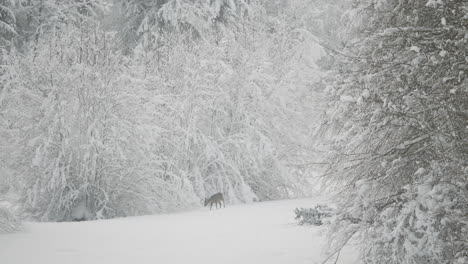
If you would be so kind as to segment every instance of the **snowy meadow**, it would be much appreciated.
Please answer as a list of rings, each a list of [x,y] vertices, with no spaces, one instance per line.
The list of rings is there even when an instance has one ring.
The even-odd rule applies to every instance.
[[[9,264],[38,263],[215,263],[468,264],[468,19],[468,1],[453,0],[169,0],[0,0],[0,262]]]

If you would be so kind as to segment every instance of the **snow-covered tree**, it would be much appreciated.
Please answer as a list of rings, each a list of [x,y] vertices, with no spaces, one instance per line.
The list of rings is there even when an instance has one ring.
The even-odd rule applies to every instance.
[[[30,44],[35,45],[42,35],[63,29],[72,24],[78,25],[85,20],[91,21],[103,15],[106,10],[108,5],[106,1],[100,0],[83,1],[67,0],[56,1],[50,0],[31,0],[27,1],[18,1],[15,8],[16,22],[15,26],[17,34],[15,41],[16,46],[22,49],[30,49]]]
[[[467,62],[463,59],[468,50],[466,35],[468,3],[450,0],[442,1],[414,0],[410,1],[354,1],[354,7],[347,13],[344,23],[348,27],[344,34],[347,38],[347,48],[339,54],[340,61],[330,78],[331,82],[327,90],[334,100],[328,113],[326,126],[335,137],[334,161],[328,174],[332,185],[341,187],[341,209],[334,229],[339,231],[333,235],[333,245],[337,250],[353,236],[359,237],[361,247],[361,257],[367,263],[465,263],[468,259],[468,231],[467,224],[468,200],[467,125],[468,93]]]
[[[301,193],[301,187],[296,178],[297,174],[310,175],[310,171],[304,161],[310,159],[304,147],[308,141],[306,134],[318,113],[314,107],[315,100],[310,95],[311,85],[318,77],[314,60],[320,56],[320,49],[311,34],[301,25],[294,27],[277,27],[273,32],[268,25],[273,22],[259,6],[255,19],[241,21],[244,26],[226,32],[214,41],[209,39],[186,38],[186,31],[180,31],[165,36],[166,45],[155,50],[139,45],[134,52],[143,67],[142,71],[153,86],[166,94],[166,98],[180,98],[165,105],[172,105],[171,112],[162,116],[179,116],[189,110],[183,117],[182,128],[171,128],[167,130],[181,130],[196,141],[174,140],[179,145],[180,157],[187,156],[188,161],[177,167],[186,169],[199,195],[221,189],[232,193],[227,199],[245,201],[252,199],[251,190],[262,199],[275,199],[287,196],[293,192]],[[291,127],[301,127],[292,132]],[[193,149],[191,154],[186,148]]]
[[[1,0],[0,3],[0,49],[5,46],[9,44],[9,40],[16,34],[15,26],[16,22],[16,17],[14,11],[15,0]]]
[[[4,135],[7,133],[0,126],[0,139],[3,141],[0,144],[0,148],[2,149],[2,153],[0,153],[0,234],[13,232],[20,229],[20,218],[18,212],[19,207],[17,205],[18,195],[18,190],[20,190],[20,181],[14,177],[10,170],[7,169],[9,155],[13,154],[12,150],[7,143],[11,139],[11,135]]]
[[[237,25],[240,20],[251,12],[250,6],[254,5],[255,1],[233,0],[205,0],[201,1],[185,0],[161,0],[157,1],[137,0],[132,0],[128,1],[118,1],[120,9],[114,11],[114,15],[121,18],[116,20],[118,24],[122,24],[122,27],[115,27],[120,33],[122,40],[123,47],[131,50],[139,44],[143,43],[144,46],[150,49],[156,49],[168,44],[165,40],[168,34],[176,32],[182,32],[186,34],[188,39],[199,39],[212,38],[213,34],[220,34],[224,27],[228,25]]]
[[[189,204],[190,188],[173,175],[165,172],[158,157],[157,126],[151,126],[150,112],[152,101],[146,103],[143,98],[152,98],[147,92],[133,85],[133,80],[123,73],[123,57],[114,52],[112,36],[88,25],[86,30],[71,27],[40,40],[35,55],[27,54],[14,58],[9,70],[15,77],[2,112],[8,130],[16,130],[20,135],[16,144],[19,153],[14,164],[17,175],[22,175],[26,186],[23,198],[25,209],[35,218],[41,220],[61,220],[105,218],[162,211]]]
[[[10,205],[4,202],[0,202],[0,234],[7,233],[9,233],[17,231],[20,229],[20,221],[18,217],[12,210]]]
[[[14,155],[5,160],[12,176],[20,178],[23,186],[22,202],[29,216],[43,221],[80,220],[162,212],[193,206],[214,192],[224,192],[227,202],[245,202],[276,199],[303,195],[312,171],[308,165],[312,142],[309,134],[320,112],[314,107],[320,99],[314,99],[315,83],[318,79],[316,60],[323,53],[305,23],[291,23],[289,14],[301,7],[293,6],[284,9],[282,15],[268,12],[258,3],[251,1],[247,4],[241,1],[154,1],[119,2],[127,14],[124,19],[132,19],[131,12],[141,15],[141,21],[124,21],[110,17],[105,26],[88,16],[65,15],[64,20],[56,20],[37,34],[33,43],[21,52],[13,51],[7,56],[8,62],[2,81],[5,85],[1,113],[4,144]],[[139,36],[130,38],[137,44],[124,48],[132,51],[120,53],[122,36],[105,30],[124,28],[136,26]],[[44,15],[44,22],[51,17]]]

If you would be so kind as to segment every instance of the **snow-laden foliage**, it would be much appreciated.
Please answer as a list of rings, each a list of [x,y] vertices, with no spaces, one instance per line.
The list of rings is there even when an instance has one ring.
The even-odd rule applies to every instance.
[[[13,205],[15,201],[16,203],[17,198],[15,194],[15,187],[19,185],[14,180],[9,170],[5,169],[5,162],[2,162],[5,155],[1,155],[0,158],[0,233],[8,233],[16,231],[20,229],[21,222],[18,213],[18,207]],[[2,149],[9,150],[6,148],[2,148]]]
[[[319,226],[324,224],[324,223],[323,219],[332,217],[333,213],[333,209],[326,205],[322,205],[321,204],[317,205],[313,208],[297,208],[294,210],[295,216],[296,214],[295,219],[298,220],[300,225],[312,225]]]
[[[195,9],[203,2],[175,1],[166,4],[184,4],[184,13],[194,8],[192,15],[213,29],[205,38],[192,37],[193,29],[183,29],[185,14],[175,11],[176,21],[165,18],[164,27],[159,27],[157,19],[142,40],[135,38],[136,44],[131,53],[121,52],[121,34],[110,32],[91,16],[80,16],[78,20],[51,27],[34,35],[32,48],[21,51],[14,50],[5,55],[1,82],[3,86],[0,108],[2,142],[12,152],[4,161],[12,176],[19,179],[23,189],[21,200],[27,216],[44,221],[85,220],[170,211],[197,205],[206,197],[217,192],[223,192],[227,203],[277,199],[302,195],[309,185],[306,179],[311,174],[307,162],[311,153],[309,132],[318,116],[312,83],[317,80],[315,60],[322,54],[314,38],[301,22],[287,27],[285,17],[273,18],[259,5],[249,11],[260,15],[242,21],[241,2],[225,2],[217,7],[210,5],[217,13],[226,8],[235,10],[236,24],[207,18]],[[224,31],[215,28],[221,24],[233,27]],[[160,5],[158,15],[164,11],[170,5]],[[141,5],[142,10],[149,12],[151,7]],[[282,11],[294,13],[294,7]]]
[[[0,234],[7,233],[9,233],[17,231],[20,229],[20,221],[18,217],[6,203],[0,202]]]
[[[0,48],[8,45],[11,38],[16,34],[15,25],[16,21],[16,17],[13,10],[15,4],[15,0],[1,0],[0,3]]]
[[[141,88],[127,79],[123,71],[124,58],[112,51],[113,37],[92,27],[87,31],[75,31],[71,29],[59,31],[40,42],[34,56],[14,56],[10,70],[13,77],[3,116],[9,127],[20,133],[19,142],[15,142],[20,152],[14,164],[18,168],[17,173],[25,178],[26,188],[23,198],[26,210],[35,218],[43,220],[70,220],[76,209],[84,203],[92,218],[104,218],[162,211],[189,204],[190,187],[184,184],[183,180],[166,171],[162,163],[158,125],[151,126],[151,113],[147,109],[154,109],[154,102],[146,99],[153,97],[152,93]],[[79,35],[81,41],[77,42],[74,35]]]
[[[167,113],[161,113],[165,116],[176,116],[180,121],[179,127],[175,127],[172,121],[167,131],[181,131],[173,135],[180,138],[176,140],[178,168],[183,169],[190,178],[198,195],[210,194],[220,189],[224,190],[228,201],[251,201],[257,196],[261,199],[275,199],[300,194],[306,183],[297,181],[296,175],[288,175],[290,171],[285,165],[293,160],[297,161],[304,158],[290,155],[304,155],[301,144],[307,141],[303,132],[308,130],[306,126],[314,116],[302,107],[305,102],[311,102],[310,97],[303,98],[308,91],[308,86],[313,79],[314,67],[308,64],[314,55],[306,44],[315,45],[302,36],[306,34],[298,30],[291,35],[286,35],[287,29],[280,28],[273,34],[258,25],[246,24],[244,32],[233,32],[222,37],[218,43],[203,42],[193,39],[187,40],[183,34],[173,34],[167,39],[164,47],[157,50],[148,49],[140,44],[134,52],[144,69],[140,69],[149,85],[159,87]],[[292,126],[300,128],[296,131],[290,131]]]
[[[0,11],[2,1],[11,3],[11,13],[15,18],[12,22],[11,26],[16,32],[15,36],[12,40],[17,48],[25,49],[29,49],[36,44],[39,39],[43,34],[57,30],[62,30],[71,24],[78,25],[83,21],[92,19],[102,15],[108,8],[108,2],[101,0],[75,1],[76,0],[62,0],[58,1],[52,0],[30,0],[26,1],[18,0],[2,0],[0,3]],[[1,27],[1,19],[0,20],[0,29]]]
[[[122,26],[116,29],[118,30],[122,40],[123,47],[130,51],[137,45],[142,43],[148,49],[156,49],[167,44],[167,34],[179,33],[183,33],[187,39],[210,39],[218,37],[223,34],[227,27],[240,28],[247,18],[249,14],[253,13],[252,7],[259,7],[256,1],[234,0],[161,0],[157,1],[139,0],[122,1],[118,0],[119,6],[119,14],[120,18],[116,18]]]
[[[341,207],[334,229],[339,231],[333,235],[333,246],[338,250],[354,236],[360,239],[362,259],[367,263],[466,263],[468,259],[468,165],[467,161],[468,65],[465,59],[468,48],[466,33],[468,28],[467,17],[468,3],[461,1],[439,1],[414,0],[410,1],[355,1],[354,6],[345,17],[344,24],[349,27],[343,35],[348,37],[348,46],[340,56],[340,63],[330,78],[331,82],[326,91],[335,99],[328,113],[328,121],[325,125],[334,142],[333,164],[328,175],[333,184],[340,187]]]

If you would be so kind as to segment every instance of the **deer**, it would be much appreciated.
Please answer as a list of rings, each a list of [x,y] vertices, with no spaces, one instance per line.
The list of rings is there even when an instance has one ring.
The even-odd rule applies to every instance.
[[[221,208],[221,200],[224,208],[225,207],[225,203],[224,199],[223,194],[219,192],[213,195],[208,199],[205,198],[204,203],[205,208],[209,203],[210,205],[210,209],[211,211],[212,207],[214,203],[217,209],[218,207],[218,203],[220,208]]]

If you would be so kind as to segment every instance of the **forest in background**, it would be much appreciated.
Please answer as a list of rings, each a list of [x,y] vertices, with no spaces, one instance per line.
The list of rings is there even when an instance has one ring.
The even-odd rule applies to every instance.
[[[1,141],[2,195],[18,204],[27,218],[43,221],[73,221],[75,211],[86,211],[86,219],[100,219],[171,211],[198,206],[205,197],[219,191],[224,193],[229,203],[250,202],[303,196],[310,192],[309,180],[315,171],[308,164],[316,154],[311,133],[319,124],[321,93],[315,84],[320,74],[315,62],[323,53],[312,30],[325,35],[327,25],[316,28],[314,21],[325,20],[323,10],[307,8],[309,1],[278,2],[248,1],[55,1],[40,0],[26,2],[2,1],[2,39]]]
[[[204,197],[221,190],[230,204],[306,196],[321,182],[336,195],[339,210],[331,227],[330,246],[336,256],[348,241],[358,241],[364,263],[464,263],[468,258],[468,91],[468,2],[458,0],[291,0],[287,1],[235,0],[128,0],[104,1],[0,0],[0,196],[9,205],[0,209],[7,229],[15,229],[18,217],[40,221],[71,221],[77,211],[86,211],[86,219],[99,219],[173,211],[199,206]]]

